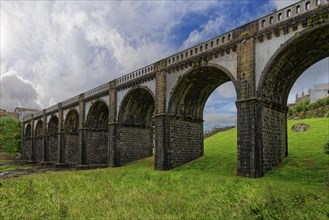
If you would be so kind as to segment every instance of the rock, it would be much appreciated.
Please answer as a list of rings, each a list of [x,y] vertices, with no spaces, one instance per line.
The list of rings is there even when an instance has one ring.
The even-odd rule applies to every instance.
[[[292,126],[292,131],[297,132],[302,132],[307,131],[310,127],[309,125],[302,122],[297,124],[296,124]]]
[[[301,119],[297,116],[298,117],[294,117],[293,120],[299,120]]]

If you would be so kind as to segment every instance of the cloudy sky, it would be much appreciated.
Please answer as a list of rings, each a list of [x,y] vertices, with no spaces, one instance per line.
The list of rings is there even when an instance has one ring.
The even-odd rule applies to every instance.
[[[220,1],[205,0],[201,1],[141,1],[1,1],[1,52],[0,107],[12,112],[16,106],[21,106],[42,109],[62,101],[80,93],[168,56],[182,49],[187,48],[269,13],[276,8],[281,8],[297,1],[270,0]],[[236,110],[234,102],[236,97],[232,83],[226,83],[218,88],[208,99],[204,114],[207,129],[216,124],[227,125],[234,124],[236,120]],[[313,87],[313,83],[328,82],[328,62],[328,58],[319,64],[313,66],[311,71],[302,75],[291,92],[290,102],[294,101],[295,93]]]

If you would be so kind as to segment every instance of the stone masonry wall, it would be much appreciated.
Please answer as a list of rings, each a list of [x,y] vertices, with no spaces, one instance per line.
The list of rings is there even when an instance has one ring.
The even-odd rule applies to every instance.
[[[78,134],[65,134],[64,137],[65,140],[64,141],[65,144],[64,149],[64,159],[65,163],[72,164],[78,164],[80,160],[79,146],[78,143]]]
[[[41,162],[43,160],[42,155],[43,157],[42,153],[43,155],[43,138],[39,138],[41,137],[35,139],[35,158],[37,162]]]
[[[171,151],[170,155],[171,159],[170,160],[171,165],[169,166],[172,168],[177,167],[195,159],[203,155],[203,122],[190,122],[176,119],[172,119],[170,123],[170,147]]]
[[[120,129],[120,141],[119,145],[120,157],[120,165],[123,165],[133,161],[152,156],[153,145],[152,140],[151,132],[150,128],[140,127],[125,126],[121,126]]]
[[[52,135],[48,137],[48,143],[47,158],[49,162],[56,162],[57,160],[57,135]]]
[[[25,138],[27,139],[23,139],[23,158],[28,161],[31,161],[32,159],[32,139],[30,138]]]
[[[107,164],[108,152],[108,131],[94,131],[88,130],[87,135],[87,164]]]
[[[263,156],[263,168],[265,172],[271,169],[275,166],[282,162],[282,160],[286,157],[287,153],[287,146],[286,113],[275,110],[269,109],[271,108],[264,107],[262,111],[262,118],[261,116],[262,124],[262,134]]]

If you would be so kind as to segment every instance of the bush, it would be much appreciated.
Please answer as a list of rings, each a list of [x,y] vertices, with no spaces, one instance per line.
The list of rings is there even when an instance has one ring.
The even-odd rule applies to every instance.
[[[325,115],[324,117],[327,118],[329,118],[329,110]]]
[[[9,117],[0,117],[0,151],[11,153],[15,152],[20,151],[21,143],[21,123],[19,120]]]

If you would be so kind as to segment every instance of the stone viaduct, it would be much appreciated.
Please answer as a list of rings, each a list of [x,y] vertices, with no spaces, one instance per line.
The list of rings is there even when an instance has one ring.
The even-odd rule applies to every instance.
[[[287,136],[287,123],[286,119],[288,94],[295,81],[307,68],[320,60],[329,56],[329,0],[304,0],[272,13],[193,47],[185,50],[62,102],[34,114],[24,117],[22,147],[24,159],[30,162],[52,164],[82,168],[121,166],[130,162],[154,155],[154,169],[168,170],[182,165],[203,155],[203,109],[206,101],[212,91],[227,81],[232,81],[236,90],[237,124],[238,133],[237,150],[237,171],[240,176],[259,177],[278,164],[288,155]]]

